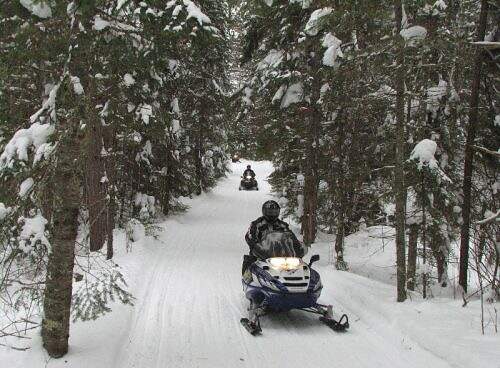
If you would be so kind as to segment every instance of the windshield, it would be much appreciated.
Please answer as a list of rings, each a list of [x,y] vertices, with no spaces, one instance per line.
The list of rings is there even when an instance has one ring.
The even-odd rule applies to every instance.
[[[296,257],[294,248],[294,244],[293,235],[288,232],[267,232],[263,237],[261,243],[257,245],[255,250],[258,255],[263,259],[275,257]]]

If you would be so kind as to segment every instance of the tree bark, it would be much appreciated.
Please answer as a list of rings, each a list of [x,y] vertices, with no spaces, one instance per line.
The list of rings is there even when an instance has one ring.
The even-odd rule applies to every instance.
[[[401,38],[399,34],[402,27],[402,4],[401,0],[395,0],[394,5],[395,9],[396,27],[396,37],[398,44],[396,52],[396,71],[395,75],[396,103],[396,129],[395,136],[396,140],[394,180],[394,189],[396,200],[396,239],[397,261],[397,301],[402,302],[406,300],[406,268],[405,245],[405,217],[406,195],[404,179],[404,163],[405,159],[404,155],[405,133],[404,98],[404,71],[403,67],[404,63],[404,48]]]
[[[308,121],[307,132],[307,143],[306,152],[305,173],[304,196],[304,211],[302,219],[302,231],[304,243],[309,246],[315,241],[317,229],[318,185],[319,185],[318,170],[319,126],[321,119],[321,115],[315,102],[320,98],[319,94],[320,86],[320,78],[318,74],[318,62],[315,57],[311,57],[307,68],[312,75],[312,83],[311,87],[312,93],[311,103],[305,107],[306,115]]]
[[[113,244],[114,240],[113,233],[115,226],[117,196],[116,183],[116,163],[114,150],[115,142],[114,138],[115,134],[112,123],[103,128],[103,143],[107,153],[105,160],[105,171],[108,181],[105,185],[105,193],[107,193],[106,214],[106,241],[107,247],[106,252],[108,260],[113,258],[114,253]]]
[[[198,127],[194,152],[195,156],[195,166],[197,182],[196,194],[200,196],[205,188],[204,182],[203,157],[203,124],[205,116],[203,112],[203,106],[200,112],[200,120],[198,123]]]
[[[344,249],[345,231],[345,203],[346,202],[342,201],[339,210],[337,221],[337,229],[335,245],[336,259],[335,265],[336,269],[341,270],[346,270],[348,268],[343,256]]]
[[[476,136],[477,122],[479,113],[478,109],[480,88],[483,60],[483,53],[482,49],[478,47],[475,58],[473,68],[473,77],[471,90],[469,115],[466,135],[466,139],[464,163],[463,193],[462,218],[460,248],[459,275],[459,284],[462,288],[464,293],[467,293],[469,251],[469,246],[471,219],[472,174],[473,172],[473,156],[474,152],[473,147]],[[480,41],[484,40],[486,28],[489,4],[487,0],[481,0],[481,8],[476,37],[476,41]]]
[[[438,229],[432,229],[431,243],[430,244],[436,263],[437,270],[438,276],[438,283],[443,287],[447,287],[447,277],[446,273],[447,267],[447,255],[444,250],[446,248],[444,244],[444,240],[442,238],[441,234],[438,233]]]
[[[407,282],[407,286],[408,290],[415,291],[416,279],[416,264],[417,258],[418,236],[419,226],[416,224],[412,224],[409,228],[408,254]]]
[[[42,323],[42,332],[43,346],[51,357],[58,358],[67,353],[68,349],[72,287],[75,245],[78,228],[78,218],[80,203],[80,179],[75,168],[80,153],[77,135],[77,127],[59,142],[58,159],[53,179],[54,183],[53,189],[54,197],[53,228],[51,243],[52,248],[48,258],[46,285],[44,295],[44,317]]]
[[[302,231],[304,243],[309,246],[310,244],[314,243],[316,235],[316,229],[317,223],[316,219],[317,201],[317,188],[318,186],[317,173],[314,167],[315,155],[313,150],[312,146],[308,155],[309,159],[306,164],[304,190],[304,213],[302,219]]]
[[[98,115],[93,111],[95,104],[91,103],[93,97],[89,95],[87,103],[87,116],[89,123],[87,142],[87,159],[86,182],[86,192],[87,206],[89,213],[89,222],[90,230],[89,234],[90,242],[90,251],[99,251],[104,245],[106,238],[107,210],[106,195],[104,190],[107,183],[101,182],[104,175],[104,164],[102,155],[103,143],[103,136],[101,123]]]

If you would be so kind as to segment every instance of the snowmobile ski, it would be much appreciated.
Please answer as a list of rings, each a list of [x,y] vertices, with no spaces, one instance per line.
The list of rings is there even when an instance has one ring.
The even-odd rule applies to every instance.
[[[349,323],[348,318],[346,314],[343,314],[338,322],[335,319],[326,317],[319,317],[320,321],[327,325],[329,327],[333,330],[337,332],[345,332],[349,327]]]
[[[241,318],[240,322],[250,334],[254,336],[262,333],[262,330],[260,326],[260,323],[251,323],[249,319],[247,318]]]

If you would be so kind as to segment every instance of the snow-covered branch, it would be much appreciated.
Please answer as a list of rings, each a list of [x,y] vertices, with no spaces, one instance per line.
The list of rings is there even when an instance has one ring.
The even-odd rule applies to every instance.
[[[496,211],[498,212],[492,214],[486,218],[482,220],[477,222],[476,224],[479,225],[483,225],[488,224],[496,220],[500,217],[500,210]]]

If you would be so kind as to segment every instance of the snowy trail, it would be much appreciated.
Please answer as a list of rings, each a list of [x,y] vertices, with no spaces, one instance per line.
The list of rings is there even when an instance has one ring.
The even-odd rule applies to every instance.
[[[269,197],[269,185],[263,180],[272,171],[269,163],[252,163],[260,183],[260,192],[238,192],[238,181],[245,164],[234,164],[232,173],[212,193],[192,201],[191,208],[187,213],[166,222],[164,233],[159,240],[166,245],[155,256],[154,264],[148,264],[147,274],[132,319],[124,344],[114,363],[115,368],[150,367],[274,367],[286,362],[287,367],[327,367],[331,366],[362,367],[450,367],[445,362],[408,341],[390,327],[386,327],[383,320],[374,317],[373,326],[353,320],[351,331],[345,334],[337,334],[320,324],[316,317],[297,312],[265,317],[263,321],[264,335],[252,338],[239,324],[240,317],[245,314],[246,303],[241,290],[240,276],[241,258],[246,248],[243,236],[251,220],[259,216],[261,204]],[[335,298],[336,283],[356,288],[346,273],[331,273],[330,277],[325,277],[325,290],[322,301],[335,303],[346,312],[365,310],[362,299]]]
[[[439,332],[422,330],[416,309],[428,306],[394,304],[394,287],[349,273],[336,271],[329,266],[326,248],[311,249],[309,256],[318,252],[323,256],[317,267],[325,284],[320,302],[332,304],[337,314],[348,313],[352,325],[348,333],[338,334],[321,324],[316,317],[297,311],[262,318],[263,336],[252,337],[239,323],[247,304],[241,289],[241,259],[247,248],[243,238],[250,222],[259,216],[262,203],[270,197],[268,184],[265,180],[272,170],[270,162],[251,162],[260,184],[260,191],[238,192],[239,176],[247,163],[234,164],[232,173],[211,192],[189,201],[190,208],[186,213],[171,217],[160,225],[163,229],[158,239],[146,238],[143,245],[135,244],[131,253],[123,253],[123,238],[117,242],[117,258],[136,298],[135,307],[114,304],[113,312],[95,321],[75,323],[71,328],[70,353],[62,359],[50,360],[41,348],[41,343],[36,335],[28,354],[2,349],[1,367],[98,368],[203,368],[218,367],[270,368],[284,365],[288,368],[326,368],[335,367],[358,368],[430,368],[468,367],[479,366],[466,353],[437,357],[434,345],[443,345],[437,351],[448,351],[446,343],[439,341]],[[495,358],[491,350],[497,340],[491,339],[485,353]],[[453,322],[470,318],[457,314]],[[413,313],[411,321],[405,321],[409,313]],[[403,331],[411,331],[411,338]]]

